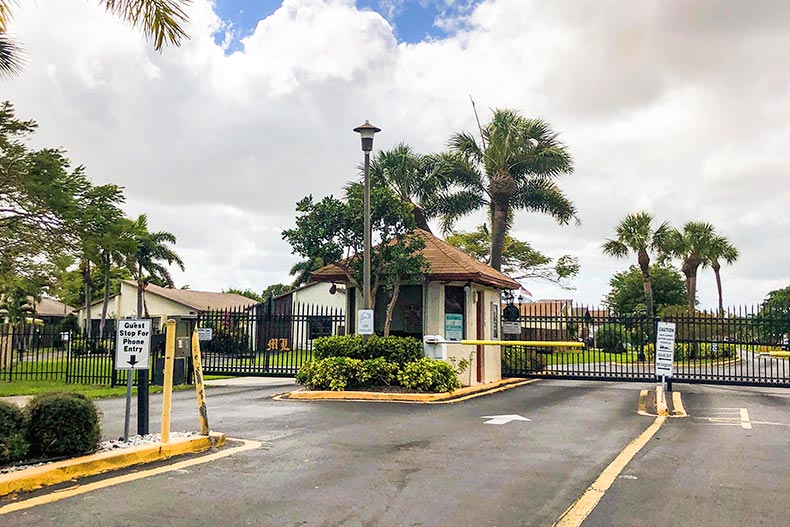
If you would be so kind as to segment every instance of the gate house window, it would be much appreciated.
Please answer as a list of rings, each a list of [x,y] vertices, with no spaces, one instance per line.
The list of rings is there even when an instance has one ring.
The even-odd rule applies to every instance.
[[[449,340],[461,340],[466,337],[465,296],[464,288],[460,286],[445,286],[445,337]],[[460,330],[448,331],[448,327],[456,328],[460,322]]]
[[[332,335],[332,323],[333,321],[331,316],[308,316],[309,338],[310,340],[321,337],[330,336]]]

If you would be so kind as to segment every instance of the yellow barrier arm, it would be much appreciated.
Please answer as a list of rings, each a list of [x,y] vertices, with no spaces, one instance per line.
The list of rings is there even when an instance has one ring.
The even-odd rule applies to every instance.
[[[555,347],[578,348],[583,348],[584,344],[580,342],[570,341],[526,341],[520,340],[516,341],[496,340],[463,340],[459,341],[439,341],[435,343],[448,344],[452,344],[456,343],[466,345],[494,345],[517,346],[542,347]],[[429,341],[425,341],[429,343],[434,343]]]
[[[203,380],[201,353],[197,329],[196,325],[192,337],[192,358],[199,417],[201,426],[200,435],[209,436],[209,428],[206,403],[205,390]]]
[[[790,358],[790,352],[786,351],[772,351],[768,352],[764,352],[759,354],[762,355],[767,355],[771,357],[786,358]]]

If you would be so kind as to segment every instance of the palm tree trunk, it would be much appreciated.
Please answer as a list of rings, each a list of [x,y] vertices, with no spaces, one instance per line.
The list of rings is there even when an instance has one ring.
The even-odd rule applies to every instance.
[[[697,268],[691,268],[689,273],[688,282],[688,308],[691,314],[694,312],[696,305],[696,298],[697,276]]]
[[[652,285],[649,270],[649,261],[650,263],[649,255],[644,251],[640,251],[638,255],[638,261],[642,275],[644,292],[645,292],[645,301],[647,312],[647,316],[651,318],[654,316],[654,311]]]
[[[493,201],[491,205],[492,238],[491,247],[491,267],[501,272],[502,258],[507,231],[507,207],[506,203]]]
[[[137,281],[137,318],[143,318],[143,293],[142,266],[140,263],[138,266]]]
[[[109,256],[107,256],[107,260],[105,262],[105,271],[104,290],[103,301],[100,324],[100,330],[99,332],[100,338],[104,338],[104,334],[106,322],[109,299],[110,271]]]
[[[716,280],[718,296],[718,312],[719,316],[723,316],[723,301],[721,281],[720,274],[720,265],[717,259],[713,259],[711,266],[714,272]]]
[[[390,333],[390,328],[395,305],[397,301],[399,294],[399,289],[400,285],[397,280],[393,288],[393,292],[392,297],[389,303],[387,308],[384,329],[383,336],[387,337]]]
[[[85,288],[84,303],[85,301],[85,322],[84,331],[87,335],[91,335],[92,315],[91,309],[92,299],[92,283],[90,273],[90,260],[83,260],[83,277]]]

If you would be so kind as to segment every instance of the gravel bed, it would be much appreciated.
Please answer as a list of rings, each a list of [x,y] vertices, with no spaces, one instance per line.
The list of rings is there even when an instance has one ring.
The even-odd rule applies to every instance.
[[[155,443],[159,442],[161,434],[149,434],[147,435],[140,435],[130,436],[126,442],[121,439],[106,441],[100,443],[96,453],[110,452],[143,445]],[[66,459],[65,457],[43,461],[0,467],[0,474],[6,474],[24,470],[29,468],[38,467]],[[171,432],[170,439],[176,439],[198,436],[198,432]]]

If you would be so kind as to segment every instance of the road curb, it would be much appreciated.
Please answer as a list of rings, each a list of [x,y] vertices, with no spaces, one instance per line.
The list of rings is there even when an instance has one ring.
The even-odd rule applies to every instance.
[[[226,440],[226,435],[213,432],[208,436],[201,436],[175,439],[166,444],[154,443],[121,450],[98,453],[0,475],[0,497],[16,492],[30,491],[43,487],[132,466],[166,459],[183,454],[204,452],[210,448],[222,446]]]
[[[536,379],[516,379],[510,378],[485,384],[466,387],[446,393],[421,394],[417,393],[398,393],[351,391],[313,391],[302,389],[275,396],[279,400],[284,399],[307,400],[332,400],[367,401],[426,403],[454,402],[481,395],[493,393],[536,381]]]

